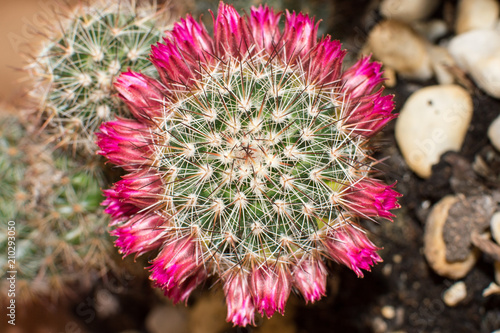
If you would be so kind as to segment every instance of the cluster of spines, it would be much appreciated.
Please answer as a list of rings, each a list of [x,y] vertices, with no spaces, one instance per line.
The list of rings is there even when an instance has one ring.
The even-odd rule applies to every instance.
[[[26,68],[34,82],[30,94],[33,98],[35,112],[41,120],[46,133],[50,134],[49,139],[64,147],[70,147],[91,156],[95,150],[93,134],[103,121],[128,114],[127,110],[117,96],[113,86],[114,81],[121,71],[131,69],[152,75],[156,72],[148,59],[151,44],[158,42],[166,29],[167,20],[166,12],[157,8],[156,1],[147,1],[139,5],[133,0],[114,1],[110,0],[95,0],[88,3],[82,3],[71,9],[65,14],[57,14],[41,36],[47,36],[39,50],[31,51],[29,55],[29,62]]]
[[[75,292],[83,292],[95,277],[104,276],[110,272],[117,272],[118,268],[114,258],[114,249],[106,227],[108,219],[103,214],[100,204],[102,197],[100,187],[94,175],[90,174],[75,162],[62,155],[58,155],[33,138],[29,137],[17,118],[5,117],[0,120],[0,178],[2,179],[0,213],[1,220],[0,249],[7,254],[7,221],[16,222],[16,268],[10,270],[17,270],[17,299],[22,302],[30,302],[37,298],[56,300],[63,296],[70,296]],[[6,256],[0,259],[1,268],[7,268]],[[3,281],[1,285],[4,294],[6,285]]]

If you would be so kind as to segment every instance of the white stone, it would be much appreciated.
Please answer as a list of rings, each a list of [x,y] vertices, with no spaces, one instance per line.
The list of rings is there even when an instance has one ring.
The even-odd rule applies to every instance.
[[[440,38],[446,35],[449,31],[447,23],[443,20],[437,19],[432,19],[434,20],[415,22],[410,25],[416,30],[416,31],[427,39],[431,42],[434,42]]]
[[[436,164],[443,153],[449,151],[459,151],[461,147],[472,117],[473,107],[471,96],[464,89],[456,85],[441,85],[422,88],[411,95],[406,102],[397,120],[395,127],[395,136],[400,149],[409,167],[418,175],[423,178],[430,178],[432,165]]]
[[[439,5],[440,1],[436,0],[383,0],[380,6],[380,12],[383,16],[387,18],[399,20],[405,22],[411,22],[427,18],[429,16],[434,12],[438,5]]]
[[[455,24],[455,30],[458,35],[472,30],[483,29],[492,29],[497,25],[500,9],[500,5],[498,0],[461,0],[458,5],[457,12],[457,18]]]
[[[469,73],[478,86],[493,97],[500,98],[500,31],[492,30],[474,30],[454,37],[449,43],[448,50],[460,68]]]
[[[488,131],[488,137],[495,148],[499,151],[500,151],[500,116],[498,116],[490,125]],[[500,241],[496,241],[499,242],[500,245]]]
[[[454,75],[451,73],[450,68],[456,67],[455,61],[446,48],[439,46],[430,46],[429,49],[429,53],[431,58],[431,62],[434,73],[439,84],[450,84],[454,83],[455,79]]]
[[[465,283],[462,281],[458,282],[457,282],[447,289],[443,294],[443,299],[446,305],[453,307],[457,305],[464,300],[467,296],[467,291]]]
[[[431,65],[431,61],[428,52],[429,43],[421,36],[406,24],[392,20],[386,20],[381,22],[372,29],[368,37],[366,48],[373,53],[373,56],[384,63],[384,66],[394,69],[400,76],[415,79],[426,80],[432,77],[433,71]]]
[[[500,212],[495,212],[491,218],[490,223],[490,229],[492,237],[498,245],[499,243],[500,245]]]
[[[445,197],[434,205],[426,221],[424,233],[424,255],[431,268],[438,274],[445,277],[453,279],[458,279],[462,278],[470,271],[477,261],[480,253],[476,249],[472,250],[465,260],[460,262],[448,262],[446,259],[446,245],[443,238],[443,230],[448,214],[450,207],[459,200],[458,197],[449,195]]]

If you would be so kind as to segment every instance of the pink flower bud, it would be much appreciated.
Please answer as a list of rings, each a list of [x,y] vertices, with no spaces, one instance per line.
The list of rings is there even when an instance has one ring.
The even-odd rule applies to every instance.
[[[400,207],[396,199],[402,195],[392,189],[396,184],[386,185],[376,180],[365,178],[351,185],[342,196],[342,203],[348,207],[351,211],[366,217],[383,217],[391,221],[395,215],[389,211]]]
[[[362,58],[345,72],[344,72],[342,76],[343,90],[349,94],[352,99],[371,94],[383,81],[381,69],[381,64],[376,62],[370,62],[370,57],[368,56]]]
[[[382,261],[381,257],[375,252],[379,249],[370,241],[364,233],[348,223],[344,225],[340,226],[328,233],[327,237],[324,242],[327,251],[331,258],[339,263],[344,264],[355,272],[359,277],[363,277],[362,269],[369,271],[371,270],[371,266],[378,262]]]
[[[291,290],[291,278],[286,267],[277,267],[271,266],[262,266],[254,269],[250,278],[250,284],[254,294],[254,303],[256,308],[262,315],[266,314],[269,319],[276,310],[283,315],[285,306]]]
[[[153,213],[146,215],[139,214],[133,217],[128,221],[111,232],[111,235],[118,237],[115,242],[116,246],[120,248],[120,252],[126,256],[132,253],[136,253],[136,257],[156,248],[160,247],[164,240],[162,238],[165,234],[165,229],[160,227],[167,222],[165,218]]]
[[[299,262],[294,269],[293,276],[293,284],[302,294],[307,302],[311,302],[313,303],[326,294],[327,271],[324,263],[320,258],[316,258],[310,255],[306,255]]]
[[[157,81],[145,75],[138,73],[129,71],[121,74],[115,83],[115,87],[124,101],[127,103],[131,112],[138,121],[147,123],[162,115],[161,112],[164,101],[167,97],[164,87]]]
[[[227,317],[227,321],[239,326],[245,326],[249,324],[254,325],[255,306],[254,305],[251,292],[248,281],[248,274],[240,271],[231,273],[224,283],[224,293],[225,293],[228,310]]]
[[[156,258],[152,261],[152,265],[149,267],[151,272],[150,279],[155,281],[155,285],[163,289],[166,295],[176,303],[183,301],[187,302],[188,297],[194,289],[206,279],[207,273],[203,263],[201,250],[191,236],[173,239],[170,243],[165,245]]]

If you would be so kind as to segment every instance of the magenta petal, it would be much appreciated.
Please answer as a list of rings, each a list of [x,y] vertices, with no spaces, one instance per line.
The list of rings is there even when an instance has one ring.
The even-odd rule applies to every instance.
[[[182,301],[186,301],[193,290],[206,279],[207,275],[206,269],[204,268],[201,250],[191,237],[184,237],[179,239],[175,239],[165,245],[156,258],[152,261],[152,265],[149,268],[151,272],[150,279],[155,281],[155,285],[165,290],[165,295],[172,299],[176,303]]]
[[[149,130],[146,126],[134,120],[120,119],[104,123],[100,127],[100,133],[96,133],[97,139],[96,143],[100,148],[99,154],[104,156],[111,162],[122,167],[128,171],[136,170],[138,166],[142,166],[151,153],[151,134]]]
[[[125,224],[121,225],[111,232],[112,235],[117,237],[115,244],[120,248],[120,252],[126,256],[132,253],[136,253],[136,257],[160,247],[164,240],[162,238],[165,234],[164,228],[160,228],[167,222],[163,217],[153,213],[148,214],[140,214],[136,215],[129,220]]]
[[[326,294],[327,271],[324,262],[319,258],[315,258],[309,255],[308,255],[301,259],[294,269],[293,276],[293,284],[302,294],[307,302],[311,302],[313,303]]]
[[[383,260],[381,258],[375,251],[380,250],[370,241],[364,233],[350,224],[346,224],[337,228],[329,233],[325,242],[326,249],[331,258],[339,263],[344,264],[355,272],[358,277],[363,277],[362,269],[370,271],[372,265]]]
[[[381,69],[381,64],[376,62],[370,62],[370,57],[368,56],[363,58],[342,74],[342,80],[344,91],[349,94],[351,98],[357,98],[366,95],[372,94],[376,88],[380,86],[383,81]]]
[[[373,94],[360,97],[355,99],[349,100],[343,111],[343,126],[344,130],[352,134],[370,137],[377,133],[391,120],[397,117],[397,114],[392,113],[395,107],[392,95],[382,96],[383,89],[380,89],[379,91]]]
[[[147,76],[139,73],[129,71],[121,74],[115,83],[115,87],[122,98],[127,104],[130,110],[136,119],[141,122],[149,122],[158,117],[162,116],[161,110],[167,96],[164,89],[158,81]]]
[[[363,179],[350,186],[347,191],[342,196],[342,201],[348,208],[350,210],[357,214],[367,217],[383,217],[391,221],[394,216],[390,211],[400,207],[396,199],[402,195],[393,189],[396,183],[390,185],[386,185],[378,181],[370,179]]]
[[[254,325],[255,308],[249,286],[248,278],[248,274],[241,272],[232,273],[224,282],[224,291],[228,308],[227,321],[239,326],[246,326],[250,324]]]
[[[257,310],[263,315],[265,314],[269,318],[277,311],[283,314],[285,306],[291,290],[291,278],[288,271],[288,268],[283,268],[262,266],[253,270],[250,277],[250,284],[254,293],[254,303]]]

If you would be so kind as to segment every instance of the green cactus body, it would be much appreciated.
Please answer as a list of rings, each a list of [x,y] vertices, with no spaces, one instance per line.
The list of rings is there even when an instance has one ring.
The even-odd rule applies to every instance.
[[[2,200],[0,207],[0,248],[2,253],[7,253],[7,221],[16,222],[16,250],[17,290],[16,297],[21,301],[28,301],[36,297],[43,298],[47,297],[56,298],[67,294],[71,286],[74,291],[82,291],[97,277],[118,269],[113,258],[115,252],[106,228],[108,222],[100,206],[102,196],[99,184],[94,176],[85,171],[75,162],[63,156],[56,156],[45,147],[25,136],[25,132],[15,118],[2,118],[0,122],[0,128],[2,135],[0,139],[0,178],[2,182],[0,193]],[[7,264],[7,255],[0,257],[0,267],[5,268]],[[7,287],[3,279],[0,290]],[[3,296],[8,295],[2,291]]]
[[[123,116],[128,112],[113,88],[113,81],[120,72],[130,69],[154,76],[155,71],[148,59],[151,44],[158,42],[164,31],[166,23],[165,15],[152,4],[140,7],[136,6],[134,1],[111,1],[103,0],[79,6],[57,21],[49,29],[46,40],[27,68],[34,82],[34,89],[30,92],[35,98],[37,112],[42,112],[41,117],[54,139],[62,146],[71,146],[75,149],[84,148],[84,152],[90,155],[95,151],[93,134],[102,122],[118,116]]]

